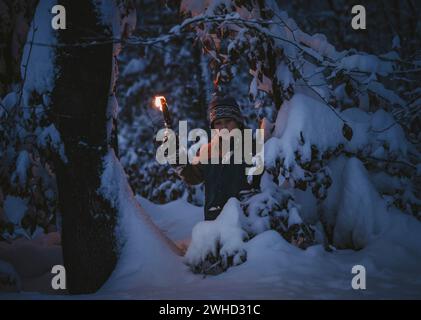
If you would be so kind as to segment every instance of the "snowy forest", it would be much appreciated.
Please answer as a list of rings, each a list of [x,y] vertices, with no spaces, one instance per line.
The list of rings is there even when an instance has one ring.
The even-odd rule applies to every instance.
[[[324,299],[421,298],[421,2],[413,0],[365,1],[343,0],[98,0],[82,1],[60,0],[0,0],[0,298],[48,298],[54,295],[85,295],[92,298],[147,299]],[[157,163],[158,131],[166,126],[162,112],[154,104],[155,96],[165,96],[173,124],[186,120],[189,127],[210,131],[209,102],[216,96],[231,96],[237,101],[246,128],[264,131],[264,152],[252,158],[265,166],[257,185],[228,200],[215,220],[203,220],[207,193],[204,183],[192,184],[182,178],[174,165]],[[65,266],[65,287],[58,290],[51,286],[53,265]],[[364,7],[366,28],[354,30],[352,24],[354,5]],[[363,266],[366,277],[364,291],[353,288],[353,266]],[[56,30],[52,25],[54,5],[65,7],[65,28]]]

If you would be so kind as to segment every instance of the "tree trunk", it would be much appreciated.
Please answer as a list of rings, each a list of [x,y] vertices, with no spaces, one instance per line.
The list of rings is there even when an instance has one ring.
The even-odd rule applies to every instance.
[[[67,29],[57,31],[59,45],[67,44],[56,49],[56,63],[59,70],[52,96],[53,111],[55,115],[55,125],[59,132],[64,145],[67,161],[58,158],[56,165],[56,174],[59,196],[59,206],[62,216],[62,237],[63,255],[69,293],[74,294],[96,292],[114,271],[117,259],[117,249],[115,231],[117,213],[109,201],[98,192],[104,167],[102,159],[114,146],[107,132],[107,109],[113,66],[113,45],[109,43],[85,46],[75,45],[90,38],[112,38],[111,26],[103,23],[93,1],[62,0],[58,2],[66,8]]]

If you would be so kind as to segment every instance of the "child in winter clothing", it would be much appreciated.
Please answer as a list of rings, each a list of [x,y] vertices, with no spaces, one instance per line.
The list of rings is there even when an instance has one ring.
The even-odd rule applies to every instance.
[[[184,181],[193,185],[204,182],[205,192],[205,206],[204,211],[205,220],[214,220],[220,213],[223,207],[230,197],[239,197],[240,191],[247,190],[257,187],[259,183],[259,176],[255,176],[251,184],[248,183],[245,171],[247,165],[244,160],[239,164],[234,164],[234,157],[233,153],[227,155],[222,154],[221,149],[221,143],[218,143],[219,136],[215,136],[207,145],[203,145],[194,159],[191,164],[178,166],[177,171]],[[244,125],[244,120],[237,103],[234,98],[216,96],[211,101],[209,107],[209,115],[210,127],[213,129],[226,129],[230,131],[238,127],[243,133]],[[216,164],[211,163],[211,157],[219,157],[220,161]],[[222,158],[228,156],[230,160],[229,163],[223,163]],[[203,163],[204,157],[208,157],[206,165]],[[208,152],[203,152],[206,148]]]

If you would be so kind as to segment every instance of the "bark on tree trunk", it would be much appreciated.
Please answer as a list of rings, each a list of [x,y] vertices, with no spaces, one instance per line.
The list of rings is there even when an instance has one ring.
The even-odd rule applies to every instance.
[[[52,101],[56,128],[60,132],[68,162],[57,160],[56,173],[59,196],[59,205],[62,216],[62,242],[64,263],[66,270],[68,289],[71,294],[96,292],[108,278],[114,269],[117,261],[117,251],[115,231],[117,214],[111,203],[98,192],[103,168],[103,158],[113,146],[107,137],[107,108],[113,65],[113,44],[102,44],[85,46],[71,45],[85,41],[89,38],[109,38],[113,35],[110,26],[103,25],[93,1],[62,0],[58,2],[66,8],[67,29],[58,31],[58,42],[69,46],[59,46],[56,50],[56,64],[59,70],[52,96]]]

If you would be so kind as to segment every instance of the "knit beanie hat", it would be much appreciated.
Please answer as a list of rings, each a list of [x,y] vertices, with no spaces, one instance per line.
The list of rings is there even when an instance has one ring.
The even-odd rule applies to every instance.
[[[212,98],[212,99],[209,105],[209,119],[211,128],[213,128],[213,124],[215,120],[223,118],[231,118],[235,120],[240,128],[244,128],[244,120],[239,107],[235,99],[231,97],[226,97],[216,96]]]

